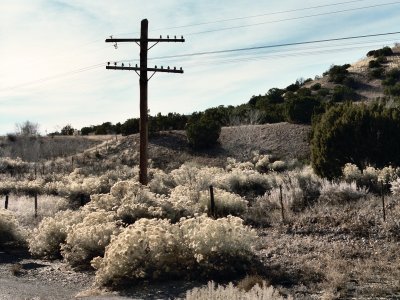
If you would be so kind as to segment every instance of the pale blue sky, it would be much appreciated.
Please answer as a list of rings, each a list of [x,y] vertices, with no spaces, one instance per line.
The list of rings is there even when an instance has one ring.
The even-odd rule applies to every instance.
[[[235,0],[228,1],[196,0],[174,0],[152,1],[124,0],[109,1],[101,0],[0,0],[0,41],[0,135],[15,131],[15,124],[28,120],[39,123],[42,133],[54,131],[69,123],[76,128],[109,121],[114,123],[139,116],[139,95],[138,76],[133,72],[105,70],[106,61],[139,59],[139,47],[135,44],[119,44],[118,50],[103,41],[110,35],[117,37],[139,37],[141,19],[147,18],[149,22],[150,37],[184,35],[186,42],[182,44],[159,44],[149,51],[149,58],[189,53],[314,40],[399,31],[398,18],[400,11],[400,1],[388,0],[335,1],[331,0],[315,1],[275,0],[261,1]],[[252,95],[263,94],[273,87],[284,87],[301,77],[307,78],[322,74],[332,64],[352,63],[363,57],[368,50],[392,44],[400,40],[400,35],[236,53],[171,59],[149,60],[149,65],[184,67],[185,74],[157,74],[149,81],[149,106],[151,114],[172,112],[189,113],[220,105],[236,105],[247,102]],[[226,30],[215,31],[226,27],[243,27]],[[188,26],[200,23],[209,23],[196,26]],[[250,18],[238,18],[258,15]]]

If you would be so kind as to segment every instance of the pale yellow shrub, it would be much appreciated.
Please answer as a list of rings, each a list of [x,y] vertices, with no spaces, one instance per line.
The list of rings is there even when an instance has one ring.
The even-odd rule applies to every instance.
[[[279,292],[271,286],[267,286],[266,284],[262,285],[264,286],[256,285],[248,291],[241,290],[235,286],[231,283],[225,286],[221,285],[217,285],[212,281],[210,281],[207,286],[200,288],[195,288],[186,292],[186,300],[208,300],[212,299],[227,300],[275,300],[294,299],[291,297],[285,298],[281,296]]]

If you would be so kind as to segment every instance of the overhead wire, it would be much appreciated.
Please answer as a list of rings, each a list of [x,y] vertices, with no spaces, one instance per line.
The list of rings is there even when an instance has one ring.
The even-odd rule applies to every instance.
[[[248,47],[220,50],[208,51],[165,56],[154,57],[149,59],[150,60],[181,58],[195,56],[201,56],[215,54],[256,50],[281,47],[308,44],[354,39],[379,36],[399,34],[400,32],[393,32],[389,33],[375,34],[329,39],[301,42],[280,44]],[[63,73],[58,74],[46,77],[36,80],[20,84],[10,87],[1,88],[0,91],[14,89],[38,83],[46,82],[47,81],[88,71],[101,67],[104,64],[97,64]],[[330,6],[347,4],[352,3],[365,1],[367,0],[352,0],[354,1],[349,1],[330,4],[290,10],[272,13],[243,17],[219,20],[221,22],[255,17],[272,14],[277,14],[303,10],[312,9]],[[312,16],[329,14],[355,10],[395,4],[400,4],[400,1],[374,5],[360,8],[356,8],[332,12],[313,15]],[[289,20],[309,17],[311,16],[304,16],[300,17],[287,19],[284,20]],[[188,25],[186,27],[201,25],[200,23]],[[232,27],[230,28],[215,29],[218,30],[225,30],[239,27]],[[215,23],[219,21],[215,21],[211,22],[204,22],[201,24],[210,23]],[[257,24],[244,25],[245,27],[252,26]],[[121,60],[125,62],[130,60]]]
[[[75,75],[84,72],[92,70],[97,68],[104,67],[104,63],[99,63],[101,64],[96,64],[73,70],[67,72],[61,73],[46,77],[31,81],[9,87],[1,88],[0,91],[12,90],[31,85],[49,81],[61,78],[63,77]]]
[[[310,15],[281,19],[255,23],[251,24],[240,25],[220,28],[201,31],[189,33],[186,33],[185,36],[188,36],[200,34],[217,32],[235,29],[245,28],[263,25],[267,24],[278,23],[288,21],[304,19],[309,18],[329,15],[336,14],[353,11],[373,8],[391,5],[400,4],[400,1],[395,1],[397,2],[393,2],[373,5],[362,7],[347,9],[330,12],[320,13]]]
[[[265,13],[247,16],[238,17],[223,19],[208,21],[190,24],[169,27],[165,27],[149,30],[149,32],[164,30],[177,29],[183,28],[194,27],[205,25],[221,23],[227,22],[247,19],[275,15],[289,13],[302,11],[315,9],[342,5],[360,2],[370,1],[368,0],[351,0],[353,1],[348,1],[326,4],[320,5],[294,9]],[[137,30],[136,32],[121,33],[117,35],[122,35],[135,34],[139,33]]]
[[[316,40],[297,42],[285,43],[269,45],[256,46],[240,48],[236,48],[221,50],[216,50],[199,52],[189,53],[174,55],[161,56],[157,57],[149,58],[149,60],[153,60],[173,58],[178,58],[196,56],[201,56],[213,54],[217,54],[234,52],[238,52],[255,50],[273,48],[278,48],[290,46],[294,46],[301,45],[322,43],[326,42],[348,40],[357,39],[371,37],[383,36],[400,34],[400,30],[395,32],[381,33],[364,35],[352,36],[336,38]]]

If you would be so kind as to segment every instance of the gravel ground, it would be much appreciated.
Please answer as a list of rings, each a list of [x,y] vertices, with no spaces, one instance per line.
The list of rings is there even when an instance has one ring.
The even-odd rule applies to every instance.
[[[59,300],[76,299],[79,293],[90,290],[94,277],[94,272],[76,272],[70,269],[66,264],[61,261],[48,261],[31,258],[26,251],[18,250],[5,250],[0,248],[0,300]],[[96,295],[91,292],[91,296],[83,297],[78,299],[98,300],[109,299],[115,300],[134,299],[174,299],[184,297],[187,290],[205,283],[174,281],[169,282],[151,283],[146,282],[138,286],[133,286],[119,293],[107,293],[103,295]]]

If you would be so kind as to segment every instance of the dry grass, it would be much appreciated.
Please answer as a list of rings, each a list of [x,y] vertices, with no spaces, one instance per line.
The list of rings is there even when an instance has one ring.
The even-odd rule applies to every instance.
[[[359,299],[367,297],[382,297],[388,299],[400,299],[400,269],[399,238],[389,228],[398,233],[398,221],[400,217],[400,203],[393,199],[388,220],[383,222],[378,208],[379,198],[369,198],[350,205],[331,207],[317,205],[313,208],[291,216],[291,225],[281,226],[277,224],[271,228],[262,230],[262,237],[259,247],[259,254],[266,267],[266,274],[272,285],[284,288],[290,294],[295,295],[295,299],[308,299],[315,297],[322,299]]]
[[[69,209],[70,205],[69,201],[64,198],[56,196],[50,196],[46,195],[38,196],[38,205],[37,218],[35,218],[34,201],[34,197],[24,196],[10,195],[8,209],[13,212],[19,223],[22,227],[33,229],[44,217],[53,216],[59,211]]]

